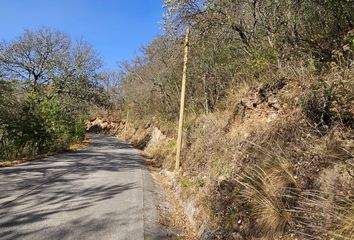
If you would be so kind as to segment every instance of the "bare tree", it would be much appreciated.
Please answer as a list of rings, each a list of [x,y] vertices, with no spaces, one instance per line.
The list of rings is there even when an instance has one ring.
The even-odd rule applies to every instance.
[[[15,41],[10,43],[2,43],[0,46],[0,68],[7,78],[22,80],[29,85],[32,91],[38,91],[38,86],[41,84],[48,84],[53,80],[52,78],[59,69],[59,67],[66,58],[71,44],[69,38],[60,32],[54,32],[48,29],[41,29],[35,32],[27,31]]]

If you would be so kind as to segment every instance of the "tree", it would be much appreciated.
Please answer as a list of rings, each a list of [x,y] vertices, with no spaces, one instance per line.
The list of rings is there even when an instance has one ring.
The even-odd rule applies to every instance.
[[[4,73],[3,79],[15,79],[19,81],[23,84],[24,88],[36,94],[41,94],[50,97],[54,94],[63,94],[84,100],[94,100],[92,95],[101,89],[96,87],[99,85],[97,81],[97,72],[101,66],[101,61],[94,50],[88,43],[83,40],[74,43],[63,33],[46,29],[40,29],[36,31],[27,31],[13,42],[7,43],[3,42],[0,46],[0,72]]]
[[[84,134],[84,126],[83,121],[88,115],[89,106],[96,105],[103,107],[110,107],[109,98],[99,78],[100,74],[101,61],[92,47],[86,42],[82,40],[73,43],[65,34],[47,29],[40,29],[36,31],[25,31],[23,35],[11,42],[1,42],[0,48],[0,158],[14,158],[32,155],[64,148],[70,143],[80,140]]]
[[[191,28],[191,49],[188,75],[190,79],[187,84],[187,94],[186,105],[187,111],[198,112],[214,111],[221,106],[223,101],[231,91],[246,82],[261,82],[265,73],[276,75],[281,73],[283,67],[293,61],[314,62],[318,68],[335,59],[332,55],[333,50],[342,48],[344,35],[353,28],[354,16],[354,4],[347,0],[327,0],[323,1],[303,0],[189,0],[165,0],[164,5],[166,12],[163,19],[164,34],[142,49],[142,54],[132,62],[123,64],[120,92],[122,101],[133,107],[139,115],[159,115],[172,119],[177,118],[176,114],[178,107],[180,76],[182,69],[182,46],[184,30],[187,27]]]
[[[39,85],[48,84],[53,81],[53,77],[63,64],[69,51],[70,45],[70,40],[63,34],[59,32],[54,32],[48,29],[41,29],[35,32],[27,31],[15,41],[10,43],[2,43],[0,46],[0,68],[7,78],[23,81],[25,85],[35,92],[39,91]]]

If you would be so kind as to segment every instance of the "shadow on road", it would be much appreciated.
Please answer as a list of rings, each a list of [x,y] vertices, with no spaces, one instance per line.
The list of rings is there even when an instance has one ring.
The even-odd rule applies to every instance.
[[[74,228],[81,229],[82,234],[88,234],[92,231],[109,227],[113,224],[125,224],[111,213],[107,212],[100,216],[87,216],[73,217],[71,221],[67,222],[65,217],[61,219],[63,215],[67,216],[71,214],[75,215],[78,211],[98,205],[125,192],[139,187],[134,181],[121,183],[112,179],[113,173],[123,172],[127,176],[136,169],[141,168],[143,163],[141,158],[128,145],[109,138],[97,137],[90,146],[81,152],[61,154],[47,159],[34,161],[13,167],[0,169],[0,239],[20,239],[41,232],[49,231],[51,236],[46,235],[46,239],[61,239],[71,233]],[[48,219],[54,218],[56,222],[64,221],[61,230],[47,230],[52,227],[46,224]],[[33,224],[42,226],[34,228],[28,227]],[[122,209],[121,214],[125,211],[133,211],[128,209]],[[116,153],[119,148],[119,154]]]

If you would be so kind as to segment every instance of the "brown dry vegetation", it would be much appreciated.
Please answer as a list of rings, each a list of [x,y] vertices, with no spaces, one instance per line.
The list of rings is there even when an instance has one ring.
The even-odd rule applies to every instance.
[[[267,79],[258,85],[246,86],[236,94],[230,94],[227,100],[227,109],[203,115],[189,115],[186,122],[182,160],[182,172],[174,179],[176,188],[184,202],[193,201],[200,211],[193,215],[196,229],[203,228],[211,239],[352,239],[354,226],[353,217],[354,185],[353,172],[353,122],[345,119],[346,114],[352,112],[353,80],[353,69],[334,69],[320,78],[304,66],[299,65],[288,69],[279,76],[275,76],[278,80],[273,82]],[[175,132],[166,123],[157,121],[143,124],[138,121],[119,134],[137,147],[145,149],[146,155],[153,159],[154,165],[169,170],[173,170],[175,153]],[[313,106],[330,104],[330,115],[326,110]],[[330,100],[325,96],[327,89],[332,91]],[[164,129],[162,136],[158,129]],[[343,95],[343,85],[347,92]],[[268,79],[274,76],[264,75]]]
[[[168,177],[174,166],[183,51],[182,47],[183,33],[186,27],[191,29],[190,53],[189,57],[186,108],[182,154],[182,171],[171,177],[171,185],[180,197],[189,219],[194,225],[202,239],[353,239],[354,165],[354,61],[354,6],[352,1],[340,0],[312,1],[276,0],[165,0],[164,4],[166,11],[163,22],[165,32],[142,50],[142,56],[129,63],[122,64],[121,79],[115,104],[120,125],[118,135],[142,149],[155,165]]]

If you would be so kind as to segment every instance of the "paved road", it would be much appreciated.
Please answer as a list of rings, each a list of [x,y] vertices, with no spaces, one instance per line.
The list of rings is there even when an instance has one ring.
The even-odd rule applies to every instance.
[[[165,239],[164,233],[155,222],[157,218],[154,202],[153,185],[150,175],[144,168],[142,159],[136,150],[112,137],[95,136],[91,145],[79,152],[61,154],[47,159],[34,161],[8,168],[0,169],[0,239],[32,239],[36,240],[67,239],[93,239],[97,240],[114,239],[130,239],[134,240],[147,239]]]

